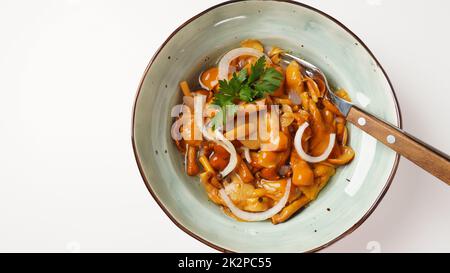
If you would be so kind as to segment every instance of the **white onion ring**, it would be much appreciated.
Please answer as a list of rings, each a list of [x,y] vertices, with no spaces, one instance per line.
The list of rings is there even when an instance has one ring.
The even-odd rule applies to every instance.
[[[304,122],[298,129],[295,136],[294,141],[294,145],[297,152],[303,160],[304,160],[311,163],[315,163],[323,161],[327,159],[331,152],[334,146],[335,140],[336,135],[334,133],[330,134],[328,146],[322,155],[315,157],[308,155],[303,149],[301,141],[302,140],[302,136],[305,130],[309,125],[307,122]]]
[[[229,71],[229,67],[231,62],[232,61],[238,57],[243,56],[252,56],[260,58],[261,56],[265,56],[266,60],[266,62],[271,63],[272,63],[270,59],[263,53],[255,49],[251,48],[237,48],[228,52],[223,56],[219,62],[218,67],[218,80],[228,80]]]
[[[214,131],[213,133],[212,130],[209,126],[209,123],[203,127],[202,130],[203,136],[204,136],[206,140],[210,141],[217,142],[214,135]],[[210,131],[211,129],[211,133]]]
[[[237,157],[237,153],[235,148],[233,144],[227,139],[225,137],[220,131],[221,130],[215,130],[214,133],[218,141],[215,142],[220,145],[230,153],[230,159],[228,164],[225,168],[225,169],[220,172],[223,178],[233,171],[236,167],[238,162]]]
[[[248,221],[262,221],[270,218],[275,215],[283,209],[287,203],[290,192],[291,184],[291,179],[289,178],[286,185],[285,191],[282,198],[278,201],[276,205],[269,209],[263,212],[254,213],[245,211],[238,208],[227,195],[224,189],[219,189],[219,194],[222,199],[234,215],[241,219]]]
[[[207,96],[201,95],[195,95],[194,98],[194,120],[195,124],[201,131],[204,137],[209,141],[213,141],[224,148],[230,155],[230,159],[228,165],[221,172],[222,177],[226,176],[234,170],[238,162],[237,157],[237,153],[235,148],[233,144],[227,139],[225,137],[220,131],[216,129],[213,134],[208,131],[209,127],[203,126],[203,110],[204,102]],[[201,113],[198,112],[200,108],[201,109]]]
[[[250,151],[248,147],[242,147],[242,149],[244,152],[244,156],[247,162],[250,163],[251,163],[252,159],[251,161]]]
[[[204,84],[203,83],[201,79],[202,74],[203,76],[204,71],[200,73],[198,79],[198,81],[201,87],[206,90],[212,90]]]

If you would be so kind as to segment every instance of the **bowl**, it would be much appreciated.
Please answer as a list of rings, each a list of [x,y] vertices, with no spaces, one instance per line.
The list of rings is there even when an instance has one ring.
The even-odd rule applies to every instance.
[[[312,7],[300,3],[287,1],[230,1],[210,8],[193,17],[172,33],[154,55],[145,71],[136,96],[132,121],[132,143],[139,170],[150,193],[162,209],[175,224],[189,235],[218,250],[226,252],[308,252],[320,250],[348,234],[355,229],[371,214],[386,192],[392,180],[398,164],[399,156],[367,134],[349,124],[350,146],[356,151],[356,156],[351,164],[338,169],[336,174],[313,202],[301,212],[282,224],[274,225],[269,222],[239,222],[225,215],[218,206],[209,201],[197,177],[189,177],[184,173],[183,157],[177,150],[170,136],[172,106],[181,102],[181,93],[178,86],[180,81],[186,79],[194,85],[198,73],[215,62],[220,55],[238,45],[239,41],[250,38],[260,39],[265,45],[277,45],[294,53],[315,64],[322,69],[333,86],[346,88],[354,103],[369,112],[401,128],[400,111],[392,86],[384,70],[374,56],[359,38],[334,18]]]

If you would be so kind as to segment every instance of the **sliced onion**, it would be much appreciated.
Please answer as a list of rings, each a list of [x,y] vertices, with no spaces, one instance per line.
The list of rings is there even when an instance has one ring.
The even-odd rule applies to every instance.
[[[247,162],[250,163],[251,163],[252,159],[251,161],[250,151],[248,147],[242,147],[242,149],[244,152],[244,156]]]
[[[228,73],[231,74],[235,73],[237,71],[236,67],[232,66],[234,67],[229,68]]]
[[[194,98],[194,107],[195,105],[194,112],[195,110],[194,117],[195,125],[200,129],[204,137],[209,141],[213,141],[224,148],[230,155],[230,159],[228,165],[221,172],[222,177],[226,176],[234,170],[238,162],[237,157],[237,153],[235,148],[233,144],[227,139],[225,137],[217,128],[214,132],[210,132],[210,128],[209,123],[205,126],[203,126],[203,110],[204,102],[207,96],[201,95],[196,95]],[[198,114],[198,109],[202,109],[202,113]]]
[[[222,199],[234,215],[241,219],[248,221],[262,221],[270,218],[275,215],[283,209],[287,202],[290,193],[291,183],[291,179],[289,178],[286,185],[285,191],[282,198],[278,201],[276,205],[269,209],[263,212],[254,213],[245,211],[238,208],[231,200],[226,193],[224,189],[219,189],[219,194]]]
[[[211,121],[210,121],[203,127],[203,131],[202,132],[204,137],[209,141],[218,142],[214,133],[214,132],[211,127]]]
[[[236,167],[238,162],[236,149],[235,148],[233,144],[227,139],[225,137],[220,131],[221,130],[215,130],[214,133],[216,137],[217,143],[227,150],[228,153],[230,153],[230,159],[228,165],[221,172],[222,177],[226,176],[233,171]]]
[[[237,48],[230,51],[223,56],[219,62],[218,69],[218,80],[228,80],[229,71],[229,67],[231,62],[232,61],[238,57],[243,56],[251,56],[258,57],[265,56],[266,60],[266,62],[271,63],[271,60],[263,53],[255,49],[251,48]]]
[[[288,97],[292,102],[292,103],[296,105],[300,105],[301,103],[301,98],[297,92],[293,90],[289,90],[291,91],[288,91]]]
[[[231,180],[232,182],[228,184],[228,186],[233,185],[234,188],[237,184],[233,180],[238,180],[239,183],[244,183],[241,177],[238,173],[235,172],[231,177]],[[231,189],[231,187],[225,187],[227,193],[231,192],[230,191],[230,190],[232,191],[236,188]]]
[[[309,125],[307,122],[304,122],[298,129],[295,135],[294,141],[294,145],[297,152],[303,160],[304,160],[311,163],[315,163],[323,161],[327,159],[331,152],[334,146],[336,136],[334,133],[330,134],[328,146],[322,155],[315,157],[308,155],[303,149],[301,141],[302,140],[302,136],[305,130]]]
[[[202,88],[206,90],[210,90],[211,89],[204,84],[203,83],[201,79],[202,76],[204,72],[202,72],[199,74],[198,81],[199,83]]]

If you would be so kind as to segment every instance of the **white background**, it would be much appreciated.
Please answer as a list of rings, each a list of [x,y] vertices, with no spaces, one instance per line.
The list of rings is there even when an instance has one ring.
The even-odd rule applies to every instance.
[[[193,239],[177,228],[159,208],[146,189],[136,166],[130,140],[132,104],[140,78],[149,60],[159,46],[174,29],[190,17],[221,1],[147,1],[108,1],[68,0],[14,1],[0,0],[0,251],[55,251],[60,252],[83,251],[209,252],[214,250]],[[397,93],[403,115],[404,127],[408,132],[450,154],[450,90],[449,85],[450,41],[448,34],[450,1],[429,1],[371,0],[309,1],[303,1],[330,14],[352,29],[371,49],[389,74]],[[385,252],[450,251],[450,187],[403,159],[390,189],[376,211],[359,229],[324,251]]]

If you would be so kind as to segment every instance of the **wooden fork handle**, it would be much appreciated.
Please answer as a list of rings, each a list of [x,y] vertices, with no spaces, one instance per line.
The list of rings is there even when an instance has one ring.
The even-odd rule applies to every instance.
[[[398,128],[387,123],[373,116],[354,106],[353,105],[347,116],[347,120],[362,130],[375,138],[390,148],[441,180],[450,185],[450,157],[446,154],[419,140]]]

